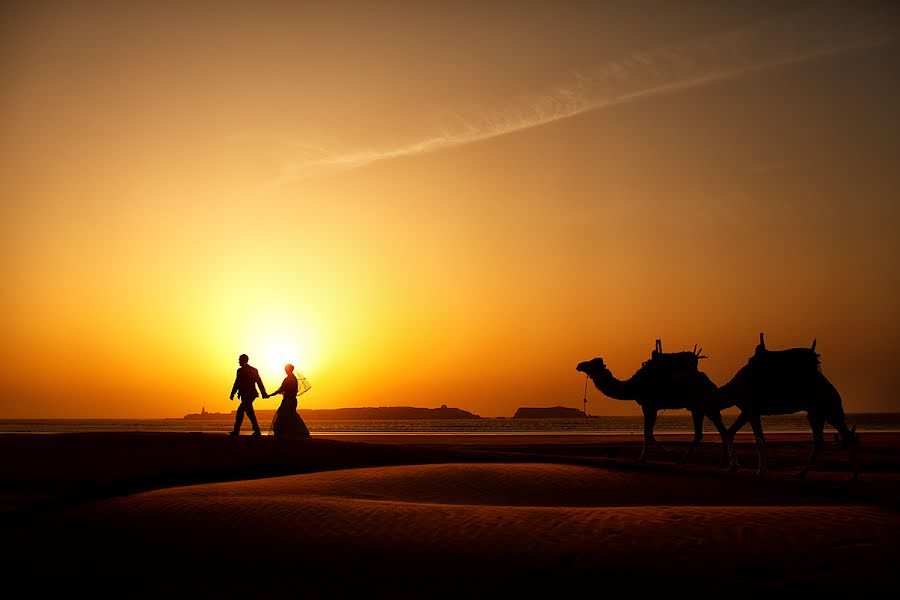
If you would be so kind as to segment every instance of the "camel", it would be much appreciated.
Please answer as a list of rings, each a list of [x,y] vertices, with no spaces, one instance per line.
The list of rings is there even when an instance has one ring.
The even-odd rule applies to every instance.
[[[577,364],[576,370],[584,373],[591,379],[598,390],[612,399],[634,401],[641,406],[644,417],[643,429],[644,443],[638,461],[642,463],[646,459],[650,446],[658,444],[653,433],[658,411],[665,409],[687,409],[692,413],[694,428],[694,438],[687,453],[679,462],[684,463],[691,457],[703,436],[702,425],[704,415],[712,422],[722,438],[722,466],[728,465],[728,456],[734,454],[729,449],[730,439],[719,412],[728,406],[719,406],[715,397],[717,386],[702,372],[698,370],[699,359],[704,358],[695,346],[694,351],[663,354],[661,341],[656,339],[656,347],[648,361],[628,380],[620,381],[613,376],[601,357]],[[666,448],[659,444],[668,453],[672,453]]]
[[[734,435],[749,421],[756,440],[759,459],[757,475],[764,478],[766,470],[766,450],[761,421],[763,415],[791,414],[805,411],[813,433],[814,447],[808,462],[795,477],[804,478],[813,465],[824,444],[824,426],[826,421],[839,432],[835,437],[841,445],[850,447],[853,479],[858,479],[855,452],[858,439],[854,428],[848,428],[841,398],[836,389],[822,373],[814,339],[810,348],[796,348],[779,351],[768,351],[765,346],[764,335],[760,333],[760,342],[747,365],[741,368],[729,382],[719,388],[716,395],[720,403],[735,405],[742,411],[728,431],[731,451],[731,471],[736,470],[738,466],[733,448]]]

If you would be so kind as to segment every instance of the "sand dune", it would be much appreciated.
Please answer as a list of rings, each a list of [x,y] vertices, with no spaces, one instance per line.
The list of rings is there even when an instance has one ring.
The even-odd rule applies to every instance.
[[[741,595],[768,589],[783,593],[873,590],[896,583],[893,564],[900,535],[900,517],[884,507],[835,505],[831,500],[783,493],[763,484],[704,478],[699,486],[693,477],[557,464],[437,464],[367,468],[164,489],[91,503],[40,520],[30,532],[38,539],[61,532],[44,560],[54,557],[61,564],[90,544],[94,566],[67,573],[68,580],[115,594],[126,585],[131,595],[183,592],[223,595],[291,595],[307,587],[329,593],[421,597],[492,591],[529,597],[587,586],[597,592],[617,590],[639,592],[696,588],[700,595]]]

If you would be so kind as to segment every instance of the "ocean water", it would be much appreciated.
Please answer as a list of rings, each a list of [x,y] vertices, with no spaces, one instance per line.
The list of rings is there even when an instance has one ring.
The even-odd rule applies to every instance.
[[[600,416],[587,419],[516,419],[488,418],[469,420],[340,420],[306,421],[308,427],[312,434],[371,434],[375,433],[438,434],[542,434],[551,433],[609,435],[642,432],[642,416]],[[181,432],[227,432],[233,427],[232,420],[130,419],[0,419],[0,433],[54,433],[100,431]],[[858,431],[900,431],[900,413],[861,413],[848,415],[848,423],[857,425]],[[809,432],[809,427],[804,413],[791,415],[763,417],[763,427],[766,432]],[[655,431],[659,433],[690,433],[694,430],[689,413],[680,412],[665,412],[658,418]],[[270,419],[260,419],[260,426],[265,434],[270,427]],[[704,432],[716,434],[712,424],[705,419]],[[737,415],[723,415],[727,427]],[[243,433],[250,433],[249,422],[244,420]],[[749,432],[751,428],[747,424],[743,431]],[[826,435],[832,429],[826,425]]]

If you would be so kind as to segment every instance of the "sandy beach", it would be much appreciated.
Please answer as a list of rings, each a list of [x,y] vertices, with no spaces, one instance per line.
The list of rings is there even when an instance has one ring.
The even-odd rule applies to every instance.
[[[591,595],[677,591],[705,596],[873,593],[899,582],[894,563],[900,552],[900,434],[864,434],[860,481],[851,481],[846,453],[831,448],[805,482],[790,478],[807,458],[811,443],[805,435],[770,435],[770,474],[764,482],[755,478],[755,450],[748,435],[737,439],[743,468],[732,475],[717,466],[719,443],[706,441],[690,464],[679,466],[661,452],[645,464],[635,464],[641,441],[635,436],[336,436],[299,441],[204,434],[106,434],[2,435],[2,521],[6,575],[24,579],[33,592],[55,595],[214,597],[295,597],[308,592],[381,597],[518,596],[561,596],[584,587]],[[685,450],[688,436],[659,436],[676,453]]]

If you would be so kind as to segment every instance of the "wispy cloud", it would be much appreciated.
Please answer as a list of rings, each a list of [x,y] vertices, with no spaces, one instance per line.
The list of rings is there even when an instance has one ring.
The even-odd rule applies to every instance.
[[[281,147],[283,159],[282,171],[272,185],[279,186],[288,182],[332,172],[362,167],[377,162],[436,152],[532,129],[597,110],[697,88],[762,72],[896,43],[900,38],[894,19],[884,15],[851,13],[843,15],[830,11],[817,11],[813,14],[798,14],[788,19],[759,23],[747,29],[725,33],[700,41],[675,47],[636,52],[623,58],[600,65],[591,72],[575,74],[570,80],[525,100],[475,116],[453,115],[444,127],[420,139],[390,147],[361,150],[328,148],[296,140],[251,132],[238,137],[264,140]]]

